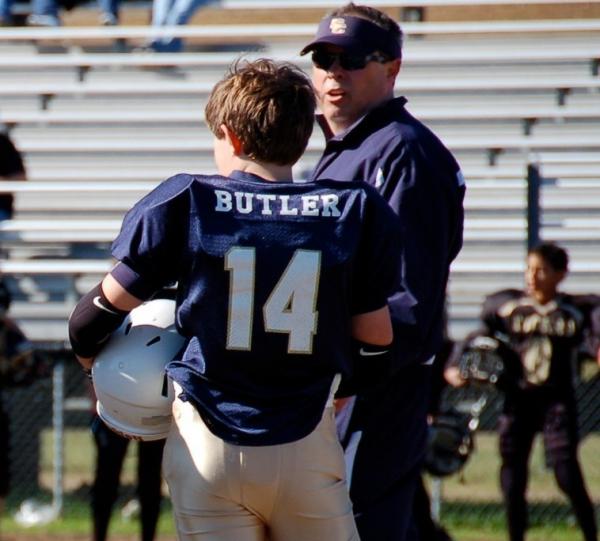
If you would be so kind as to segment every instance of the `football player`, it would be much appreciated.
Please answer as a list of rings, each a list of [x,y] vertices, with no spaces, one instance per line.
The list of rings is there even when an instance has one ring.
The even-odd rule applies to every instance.
[[[470,334],[453,355],[446,370],[446,379],[454,386],[465,385],[458,366],[465,347],[479,336],[500,339],[506,346],[503,354],[508,365],[516,355],[521,365],[513,381],[504,381],[504,409],[499,422],[499,441],[501,460],[500,480],[505,502],[511,541],[524,541],[527,525],[527,505],[525,497],[528,477],[528,462],[534,437],[539,432],[543,433],[547,463],[552,466],[558,486],[569,498],[586,541],[598,541],[594,510],[585,486],[577,456],[578,440],[574,383],[577,358],[580,349],[587,349],[590,356],[596,358],[600,336],[600,297],[593,295],[571,295],[558,290],[568,271],[568,254],[563,248],[552,243],[543,243],[528,251],[525,276],[526,290],[510,289],[493,293],[485,299],[481,316],[482,328]]]
[[[168,179],[129,210],[112,250],[119,261],[99,285],[81,299],[69,320],[72,346],[82,365],[89,369],[106,338],[128,312],[168,283],[177,283],[176,321],[179,330],[188,340],[184,351],[166,367],[176,389],[172,425],[164,451],[163,469],[173,503],[179,540],[275,541],[358,540],[346,483],[343,454],[334,429],[333,399],[340,377],[353,375],[353,365],[369,364],[382,373],[393,334],[386,300],[394,286],[401,241],[395,215],[373,189],[363,184],[326,181],[293,183],[292,166],[305,150],[314,122],[315,100],[311,83],[296,66],[264,60],[238,64],[215,86],[206,106],[206,120],[213,133],[215,158],[219,174],[210,176],[181,174]]]

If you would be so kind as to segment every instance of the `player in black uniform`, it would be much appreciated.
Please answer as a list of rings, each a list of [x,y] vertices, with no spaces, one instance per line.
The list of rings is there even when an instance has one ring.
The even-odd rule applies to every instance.
[[[206,108],[206,119],[215,137],[215,157],[220,175],[178,175],[169,179],[135,205],[126,216],[112,253],[120,261],[98,286],[80,300],[69,321],[72,347],[84,367],[89,368],[109,333],[117,327],[127,313],[162,287],[177,282],[176,321],[179,332],[189,340],[185,349],[166,369],[176,388],[172,426],[164,449],[163,472],[169,485],[179,540],[275,541],[358,540],[345,478],[343,453],[335,433],[333,399],[340,376],[353,376],[355,366],[370,365],[375,373],[382,374],[393,332],[386,299],[394,288],[401,237],[394,213],[373,189],[363,184],[328,181],[293,183],[292,166],[305,150],[314,122],[315,100],[310,80],[295,66],[263,60],[240,64],[213,89]]]
[[[534,437],[537,432],[543,432],[547,463],[552,466],[559,487],[569,498],[586,541],[597,541],[597,530],[593,507],[586,489],[577,456],[578,439],[576,407],[574,389],[575,365],[580,348],[585,348],[592,357],[597,357],[600,332],[598,317],[600,297],[593,295],[571,295],[559,292],[557,288],[568,272],[568,254],[564,249],[551,243],[544,243],[528,251],[526,275],[526,291],[510,289],[496,292],[485,299],[481,317],[483,327],[466,338],[465,345],[477,336],[489,336],[505,342],[520,360],[519,375],[514,381],[504,382],[505,399],[504,410],[499,422],[501,466],[500,481],[506,507],[511,541],[524,541],[527,524],[527,505],[525,497],[528,478],[528,461]],[[452,358],[446,372],[446,379],[455,386],[463,385],[458,366],[463,347]],[[505,362],[510,363],[512,358],[505,357]]]

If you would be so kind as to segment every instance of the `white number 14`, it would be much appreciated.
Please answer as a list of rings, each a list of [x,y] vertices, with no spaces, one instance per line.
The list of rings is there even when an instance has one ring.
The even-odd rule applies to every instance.
[[[313,336],[316,332],[318,314],[316,310],[316,304],[321,263],[321,252],[308,250],[296,250],[281,277],[273,289],[263,309],[266,332],[287,333],[289,337],[288,342],[288,353],[312,353]],[[254,301],[256,251],[252,247],[233,247],[225,256],[225,268],[230,272],[230,291],[228,319],[227,349],[251,350]]]

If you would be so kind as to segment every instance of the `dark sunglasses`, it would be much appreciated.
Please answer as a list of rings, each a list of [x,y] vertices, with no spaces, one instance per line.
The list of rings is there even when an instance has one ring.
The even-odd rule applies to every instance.
[[[392,59],[378,52],[374,52],[369,54],[352,54],[347,52],[335,53],[317,49],[312,52],[312,62],[318,69],[328,70],[337,60],[340,67],[345,70],[351,71],[363,69],[371,61],[386,63]]]

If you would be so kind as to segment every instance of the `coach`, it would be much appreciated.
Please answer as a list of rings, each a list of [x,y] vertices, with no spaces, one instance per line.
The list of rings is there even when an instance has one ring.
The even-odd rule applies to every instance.
[[[318,119],[327,139],[326,148],[312,175],[312,180],[325,179],[365,181],[376,187],[399,216],[404,239],[397,293],[389,299],[394,324],[395,350],[393,373],[384,375],[385,383],[371,392],[360,395],[355,401],[346,438],[346,457],[351,476],[351,496],[362,541],[402,541],[416,538],[416,533],[409,535],[413,495],[421,466],[427,434],[426,415],[430,382],[430,365],[442,344],[444,301],[450,265],[462,246],[464,181],[456,160],[433,133],[406,110],[407,99],[394,96],[394,85],[401,66],[402,32],[397,23],[384,13],[372,8],[351,3],[334,11],[321,21],[314,39],[302,50],[302,54],[312,52],[313,80],[322,114]]]

